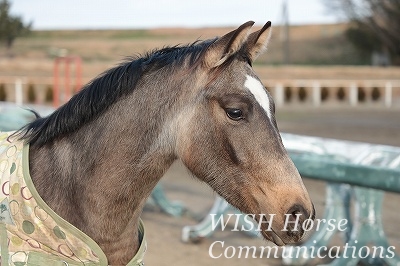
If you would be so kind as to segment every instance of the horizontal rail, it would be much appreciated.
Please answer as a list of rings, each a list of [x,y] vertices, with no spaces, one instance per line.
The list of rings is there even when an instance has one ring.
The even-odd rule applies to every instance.
[[[361,86],[369,87],[380,86],[384,86],[385,83],[390,82],[393,87],[400,87],[400,80],[396,79],[269,79],[261,78],[262,81],[266,87],[275,87],[277,83],[285,86],[300,87],[313,87],[315,83],[319,83],[321,86],[332,87],[350,87],[352,83]],[[40,84],[53,84],[54,77],[50,76],[0,76],[0,83],[13,85],[16,79],[24,79],[27,83]],[[82,79],[85,84],[95,77],[83,76]]]
[[[301,175],[308,178],[329,182],[344,183],[352,185],[376,189],[398,193],[400,193],[400,171],[381,167],[363,165],[340,162],[334,160],[330,160],[321,155],[297,154],[289,154]]]
[[[262,81],[271,93],[278,107],[293,104],[307,104],[317,107],[332,104],[347,104],[351,106],[355,106],[365,103],[385,106],[388,108],[400,106],[400,80],[396,79],[296,79],[262,79]],[[6,76],[0,76],[0,84],[6,91],[6,101],[14,101],[20,104],[27,98],[27,84],[39,95],[37,103],[42,104],[44,103],[43,99],[45,94],[49,89],[54,90],[54,96],[57,100],[57,87],[66,91],[69,81],[63,86],[57,86],[58,82],[54,82],[53,78],[49,77],[28,77]],[[88,77],[83,77],[75,80],[76,84],[86,83],[91,79]],[[81,86],[77,85],[76,90]],[[67,94],[65,98],[69,98]]]

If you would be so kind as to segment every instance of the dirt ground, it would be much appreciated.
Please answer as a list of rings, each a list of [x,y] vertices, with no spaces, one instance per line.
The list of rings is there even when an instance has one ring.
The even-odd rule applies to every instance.
[[[209,210],[213,202],[215,195],[207,185],[201,183],[194,178],[188,175],[187,171],[178,165],[173,165],[161,182],[169,200],[180,201],[188,210],[183,217],[172,217],[153,208],[146,208],[142,215],[146,228],[148,248],[145,258],[146,265],[173,265],[177,266],[196,265],[282,265],[281,259],[257,258],[239,259],[235,257],[231,259],[212,259],[209,255],[210,245],[216,241],[224,241],[225,246],[264,246],[272,244],[258,238],[252,238],[240,232],[215,231],[211,237],[204,239],[198,243],[182,243],[181,238],[182,228],[187,225],[195,225]],[[282,132],[301,134],[341,139],[400,146],[400,110],[396,109],[372,108],[324,108],[318,109],[292,107],[277,109],[278,125]],[[398,210],[399,194],[386,193],[383,208],[383,221],[385,232],[389,238],[390,245],[394,245],[398,252],[400,249],[400,233],[399,229],[400,217]],[[322,218],[325,202],[325,182],[303,179],[316,207],[317,218]],[[216,256],[225,250],[220,246],[212,248]],[[337,237],[336,242],[341,238]]]

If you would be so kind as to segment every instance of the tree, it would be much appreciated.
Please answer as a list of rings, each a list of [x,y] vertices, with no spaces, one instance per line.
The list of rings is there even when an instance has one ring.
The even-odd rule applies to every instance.
[[[12,48],[13,43],[17,37],[26,35],[30,32],[32,24],[31,22],[26,24],[24,24],[20,16],[14,16],[10,14],[10,9],[11,3],[7,0],[0,0],[0,41],[4,43],[8,50]]]
[[[391,57],[393,64],[400,65],[400,0],[323,0],[325,4],[329,9],[338,13],[338,15],[344,15],[351,22],[350,27],[346,32],[347,37],[359,50],[363,55],[367,54],[378,53]]]

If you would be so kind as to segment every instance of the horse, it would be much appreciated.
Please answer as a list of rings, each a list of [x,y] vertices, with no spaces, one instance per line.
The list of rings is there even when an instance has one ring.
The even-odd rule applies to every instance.
[[[218,194],[243,213],[255,214],[255,220],[260,219],[262,237],[279,245],[299,242],[304,235],[304,230],[294,228],[293,223],[297,218],[300,223],[308,219],[314,219],[315,210],[300,176],[284,147],[278,130],[273,99],[253,70],[252,65],[255,59],[266,50],[271,30],[271,22],[267,22],[261,29],[250,32],[254,22],[250,21],[223,36],[208,40],[154,50],[144,55],[128,59],[119,65],[106,71],[86,85],[66,103],[49,116],[37,118],[10,136],[24,143],[31,180],[38,195],[53,212],[82,233],[78,235],[93,240],[98,247],[93,252],[98,261],[93,265],[127,265],[143,245],[143,229],[140,218],[144,204],[159,180],[174,161],[180,160],[195,177],[206,183]],[[54,231],[59,238],[67,238],[58,226]],[[79,262],[77,251],[69,250],[72,258]],[[267,217],[257,214],[274,214],[274,219],[262,221]]]

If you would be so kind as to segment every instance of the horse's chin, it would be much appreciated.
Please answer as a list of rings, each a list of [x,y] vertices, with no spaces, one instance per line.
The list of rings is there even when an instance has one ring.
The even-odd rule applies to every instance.
[[[285,246],[286,244],[281,238],[281,237],[272,230],[271,230],[267,232],[266,231],[262,231],[262,234],[265,239],[270,241],[277,245],[278,246]]]

